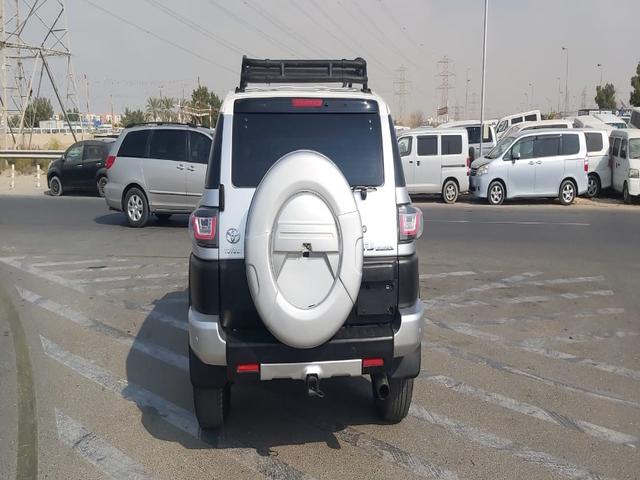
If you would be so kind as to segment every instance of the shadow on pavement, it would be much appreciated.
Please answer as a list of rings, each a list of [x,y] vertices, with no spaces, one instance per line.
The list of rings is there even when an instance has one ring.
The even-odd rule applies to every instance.
[[[184,214],[174,214],[168,219],[160,219],[154,214],[150,215],[147,223],[144,228],[162,227],[183,228],[188,227],[189,216]],[[118,226],[129,227],[124,213],[120,212],[112,212],[94,218],[94,222],[101,225]]]
[[[380,423],[374,412],[370,381],[364,378],[341,378],[322,380],[325,399],[308,398],[303,382],[284,380],[256,383],[237,383],[232,386],[230,415],[224,427],[218,431],[202,432],[199,441],[164,421],[160,413],[153,408],[141,408],[142,423],[149,433],[158,439],[178,442],[187,448],[197,449],[208,448],[246,447],[255,449],[260,455],[271,455],[273,447],[284,445],[299,445],[322,442],[330,448],[339,449],[340,445],[334,433],[352,425]],[[196,424],[193,410],[192,390],[188,371],[162,362],[131,348],[126,361],[128,383],[143,388],[188,411]],[[168,315],[187,325],[188,290],[170,292],[154,302],[154,307],[139,330],[136,341],[159,346],[188,358],[188,335],[186,330],[175,328],[157,319],[159,315]]]

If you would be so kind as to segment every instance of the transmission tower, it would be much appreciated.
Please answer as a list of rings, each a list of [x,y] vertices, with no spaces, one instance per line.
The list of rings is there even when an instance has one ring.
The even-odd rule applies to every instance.
[[[44,87],[45,91],[50,88],[55,97],[53,103],[62,113],[75,140],[75,132],[71,125],[67,113],[71,108],[80,113],[75,76],[73,67],[69,33],[64,0],[0,0],[0,79],[2,100],[0,104],[2,111],[0,128],[3,148],[14,147],[24,143],[25,126],[33,127],[33,118],[24,118],[27,114],[27,107],[32,100],[40,96]],[[28,145],[31,140],[32,129],[29,129]]]
[[[397,99],[398,112],[397,119],[402,122],[405,121],[406,105],[406,97],[409,92],[408,87],[410,83],[406,75],[407,70],[405,66],[402,65],[394,71],[398,74],[397,80],[393,81],[394,89],[394,95]]]
[[[455,74],[449,70],[449,66],[454,62],[445,56],[437,62],[437,66],[440,72],[436,76],[441,78],[441,82],[437,89],[441,91],[441,95],[440,104],[437,110],[437,116],[440,122],[447,122],[449,119],[449,90],[454,87],[450,84],[450,79],[454,78]]]
[[[581,108],[586,108],[587,100],[587,91],[586,87],[584,87],[581,94]]]

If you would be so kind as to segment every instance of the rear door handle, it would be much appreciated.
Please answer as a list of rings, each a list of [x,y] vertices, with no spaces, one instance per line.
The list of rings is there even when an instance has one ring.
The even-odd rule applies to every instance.
[[[195,167],[191,166],[190,166],[186,169],[191,172],[195,171]]]
[[[185,168],[183,164],[178,164],[177,169],[181,170],[185,170],[183,169]]]
[[[416,162],[417,166],[420,166],[420,161],[419,160]]]
[[[411,161],[408,161],[409,164],[413,164],[413,161],[409,160]]]
[[[542,164],[542,162],[543,161],[539,160],[535,163],[538,164]]]
[[[529,161],[529,163],[528,161],[529,165],[534,165],[534,161]]]

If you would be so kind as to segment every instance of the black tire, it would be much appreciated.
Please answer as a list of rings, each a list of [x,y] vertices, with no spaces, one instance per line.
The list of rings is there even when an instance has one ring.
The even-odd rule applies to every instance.
[[[408,414],[412,398],[414,378],[395,379],[389,378],[389,396],[384,400],[380,400],[377,396],[372,383],[372,391],[374,399],[374,404],[378,414],[382,420],[391,423],[397,423],[404,419]]]
[[[171,215],[172,214],[161,213],[157,213],[155,214],[159,221],[164,222],[168,221],[170,219]]]
[[[106,176],[103,175],[98,178],[96,184],[98,194],[101,198],[105,196],[105,192],[104,190],[108,180]]]
[[[62,183],[58,176],[54,174],[49,181],[49,190],[51,195],[54,196],[62,196],[64,193]]]
[[[143,227],[147,222],[149,214],[148,203],[145,195],[138,187],[132,187],[127,191],[123,205],[128,224],[132,227],[137,228]]]
[[[457,201],[459,194],[459,189],[457,184],[454,180],[448,179],[444,184],[442,190],[442,197],[445,203],[449,204],[453,204]]]
[[[566,206],[571,205],[575,201],[577,194],[577,190],[575,185],[572,180],[566,179],[561,183],[559,191],[559,199],[561,204]]]
[[[193,387],[193,392],[195,412],[200,428],[204,430],[220,428],[228,417],[230,408],[230,386],[228,383],[225,387],[221,388],[201,389],[203,388]]]
[[[588,178],[588,186],[586,194],[587,198],[592,198],[596,197],[600,194],[601,188],[601,184],[599,178],[596,174],[590,174]]]
[[[489,184],[487,195],[487,200],[490,205],[502,205],[504,201],[506,195],[506,191],[503,184],[499,180],[495,180]]]
[[[631,204],[632,202],[631,196],[629,193],[628,185],[626,181],[623,186],[623,200],[625,204]]]

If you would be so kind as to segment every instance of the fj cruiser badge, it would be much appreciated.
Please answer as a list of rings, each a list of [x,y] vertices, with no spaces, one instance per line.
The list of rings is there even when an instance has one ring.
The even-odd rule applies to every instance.
[[[240,235],[239,231],[235,228],[229,228],[226,233],[226,239],[229,243],[234,244],[238,243],[240,239]]]

